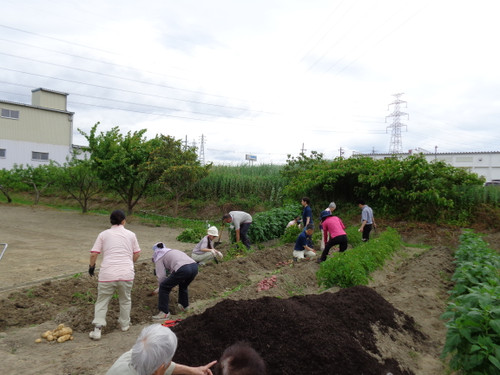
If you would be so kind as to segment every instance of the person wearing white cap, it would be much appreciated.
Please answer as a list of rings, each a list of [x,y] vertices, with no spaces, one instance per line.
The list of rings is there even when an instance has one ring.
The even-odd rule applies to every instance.
[[[218,235],[218,229],[214,226],[210,226],[207,231],[207,234],[195,247],[192,252],[192,257],[198,264],[203,265],[210,261],[215,260],[217,263],[217,257],[222,258],[222,253],[214,249],[213,241]]]
[[[153,324],[143,329],[140,334],[131,350],[127,351],[119,357],[105,375],[159,375],[182,374],[205,375],[212,375],[210,368],[218,361],[213,361],[204,366],[192,367],[176,363],[172,361],[174,355],[177,348],[177,338],[174,332],[167,327],[157,324]]]

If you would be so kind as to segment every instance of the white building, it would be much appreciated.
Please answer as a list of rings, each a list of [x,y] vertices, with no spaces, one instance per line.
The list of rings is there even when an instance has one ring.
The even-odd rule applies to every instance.
[[[36,166],[52,160],[62,165],[72,153],[73,125],[73,112],[67,111],[67,98],[68,94],[45,89],[40,88],[32,90],[32,101],[31,105],[0,100],[1,113],[0,118],[0,169],[11,169],[14,164],[19,164]]]
[[[470,172],[475,173],[480,176],[485,177],[486,181],[490,181],[494,179],[500,179],[500,152],[496,151],[488,151],[484,152],[468,152],[446,153],[441,153],[417,152],[424,156],[428,162],[435,160],[442,161],[455,167],[465,169]],[[355,157],[359,156],[370,157],[374,159],[382,159],[394,157],[399,158],[405,158],[416,153],[411,150],[407,153],[391,154],[374,153],[370,154],[356,154],[352,155]]]

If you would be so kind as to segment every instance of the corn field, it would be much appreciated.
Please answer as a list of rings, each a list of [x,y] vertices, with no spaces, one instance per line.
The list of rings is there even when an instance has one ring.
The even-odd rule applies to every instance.
[[[240,166],[215,166],[211,169],[210,174],[195,185],[191,193],[193,197],[197,199],[216,200],[228,200],[236,198],[244,198],[255,197],[264,202],[268,202],[271,205],[278,205],[282,203],[282,192],[285,182],[280,173],[282,167],[275,165],[266,165],[252,166],[242,165]]]

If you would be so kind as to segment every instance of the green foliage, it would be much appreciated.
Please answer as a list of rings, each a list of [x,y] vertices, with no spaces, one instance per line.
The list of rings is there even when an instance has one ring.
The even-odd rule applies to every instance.
[[[450,367],[454,370],[459,370],[464,374],[498,374],[500,370],[500,280],[499,276],[500,262],[500,255],[488,247],[486,243],[477,235],[470,231],[466,231],[461,237],[461,242],[459,248],[455,254],[457,266],[452,279],[455,283],[446,311],[441,317],[447,320],[447,332],[446,341],[441,357],[451,356]]]
[[[180,198],[188,193],[198,181],[207,176],[212,164],[202,166],[197,156],[196,149],[193,147],[184,148],[180,140],[177,140],[172,137],[163,135],[156,138],[157,146],[151,151],[150,158],[146,164],[146,169],[152,176],[156,177],[162,188],[173,194],[175,200],[174,215],[177,215],[179,202]]]
[[[254,251],[250,250],[244,245],[240,242],[235,243],[231,244],[230,248],[226,252],[223,258],[223,261],[231,260],[232,259],[245,256]]]
[[[272,209],[268,211],[258,213],[253,216],[253,221],[247,234],[254,243],[262,242],[273,239],[280,238],[284,233],[288,222],[300,214],[300,209],[298,205],[285,205],[287,206]]]
[[[201,227],[197,227],[195,228],[188,228],[183,231],[176,239],[181,242],[196,243],[198,243],[206,234],[206,229],[205,229]]]
[[[90,153],[91,164],[99,179],[104,182],[107,189],[118,194],[127,207],[128,213],[132,213],[134,207],[149,188],[155,177],[146,167],[152,150],[158,143],[157,139],[146,141],[144,137],[145,129],[133,133],[129,132],[125,135],[121,134],[118,127],[114,127],[109,132],[97,134],[98,123],[92,127],[89,135],[79,129],[80,133],[86,138],[89,144],[84,150]]]
[[[355,248],[359,246],[363,243],[362,238],[362,234],[358,231],[359,227],[360,226],[350,226],[345,229],[348,239],[348,243],[354,248]],[[371,238],[373,239],[374,237],[372,234]],[[373,230],[372,233],[373,235]]]
[[[59,168],[57,178],[55,182],[56,186],[71,195],[79,204],[83,214],[88,211],[90,199],[100,193],[103,189],[102,184],[88,159],[82,160],[74,158],[66,163],[63,167]]]
[[[190,193],[191,197],[199,199],[223,202],[229,202],[243,210],[249,211],[249,208],[264,204],[274,207],[282,203],[282,192],[284,185],[284,180],[281,176],[280,172],[283,167],[272,165],[261,165],[255,166],[242,165],[238,166],[213,166],[208,175],[197,182]],[[252,201],[248,205],[246,201]]]
[[[284,174],[289,182],[283,192],[287,199],[296,200],[305,195],[310,197],[316,204],[323,205],[333,199],[341,206],[355,203],[355,199],[362,198],[370,201],[370,205],[375,209],[378,215],[383,215],[435,222],[441,220],[451,221],[456,220],[463,222],[469,218],[472,212],[473,202],[465,200],[460,187],[469,186],[481,186],[484,179],[462,169],[453,167],[443,162],[427,162],[423,155],[402,159],[392,158],[377,160],[366,157],[344,159],[338,158],[332,161],[326,161],[319,158],[305,158],[289,161],[290,165],[284,167]]]
[[[354,248],[341,253],[335,253],[332,257],[321,263],[320,268],[316,275],[318,280],[319,285],[329,288],[333,286],[348,287],[368,284],[370,273],[384,265],[386,259],[390,258],[394,252],[401,247],[401,239],[396,230],[389,228],[377,237]]]
[[[35,205],[39,203],[40,195],[52,185],[56,179],[58,168],[52,161],[49,164],[45,164],[35,167],[31,165],[14,165],[11,171],[11,181],[15,184],[22,186],[29,187],[33,189],[35,193],[34,203]]]
[[[285,232],[281,238],[281,242],[285,244],[290,243],[294,243],[297,239],[302,230],[298,225],[293,225],[285,229]]]

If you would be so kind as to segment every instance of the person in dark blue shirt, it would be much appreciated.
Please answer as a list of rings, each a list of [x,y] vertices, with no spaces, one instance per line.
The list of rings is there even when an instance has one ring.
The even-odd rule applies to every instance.
[[[303,207],[302,218],[302,224],[305,229],[309,224],[313,224],[312,211],[311,207],[310,206],[310,199],[307,197],[303,197],[301,201],[301,203],[304,208]]]
[[[312,235],[314,231],[314,224],[309,224],[299,235],[296,241],[293,253],[294,260],[316,257],[316,253],[314,250],[312,240]]]

